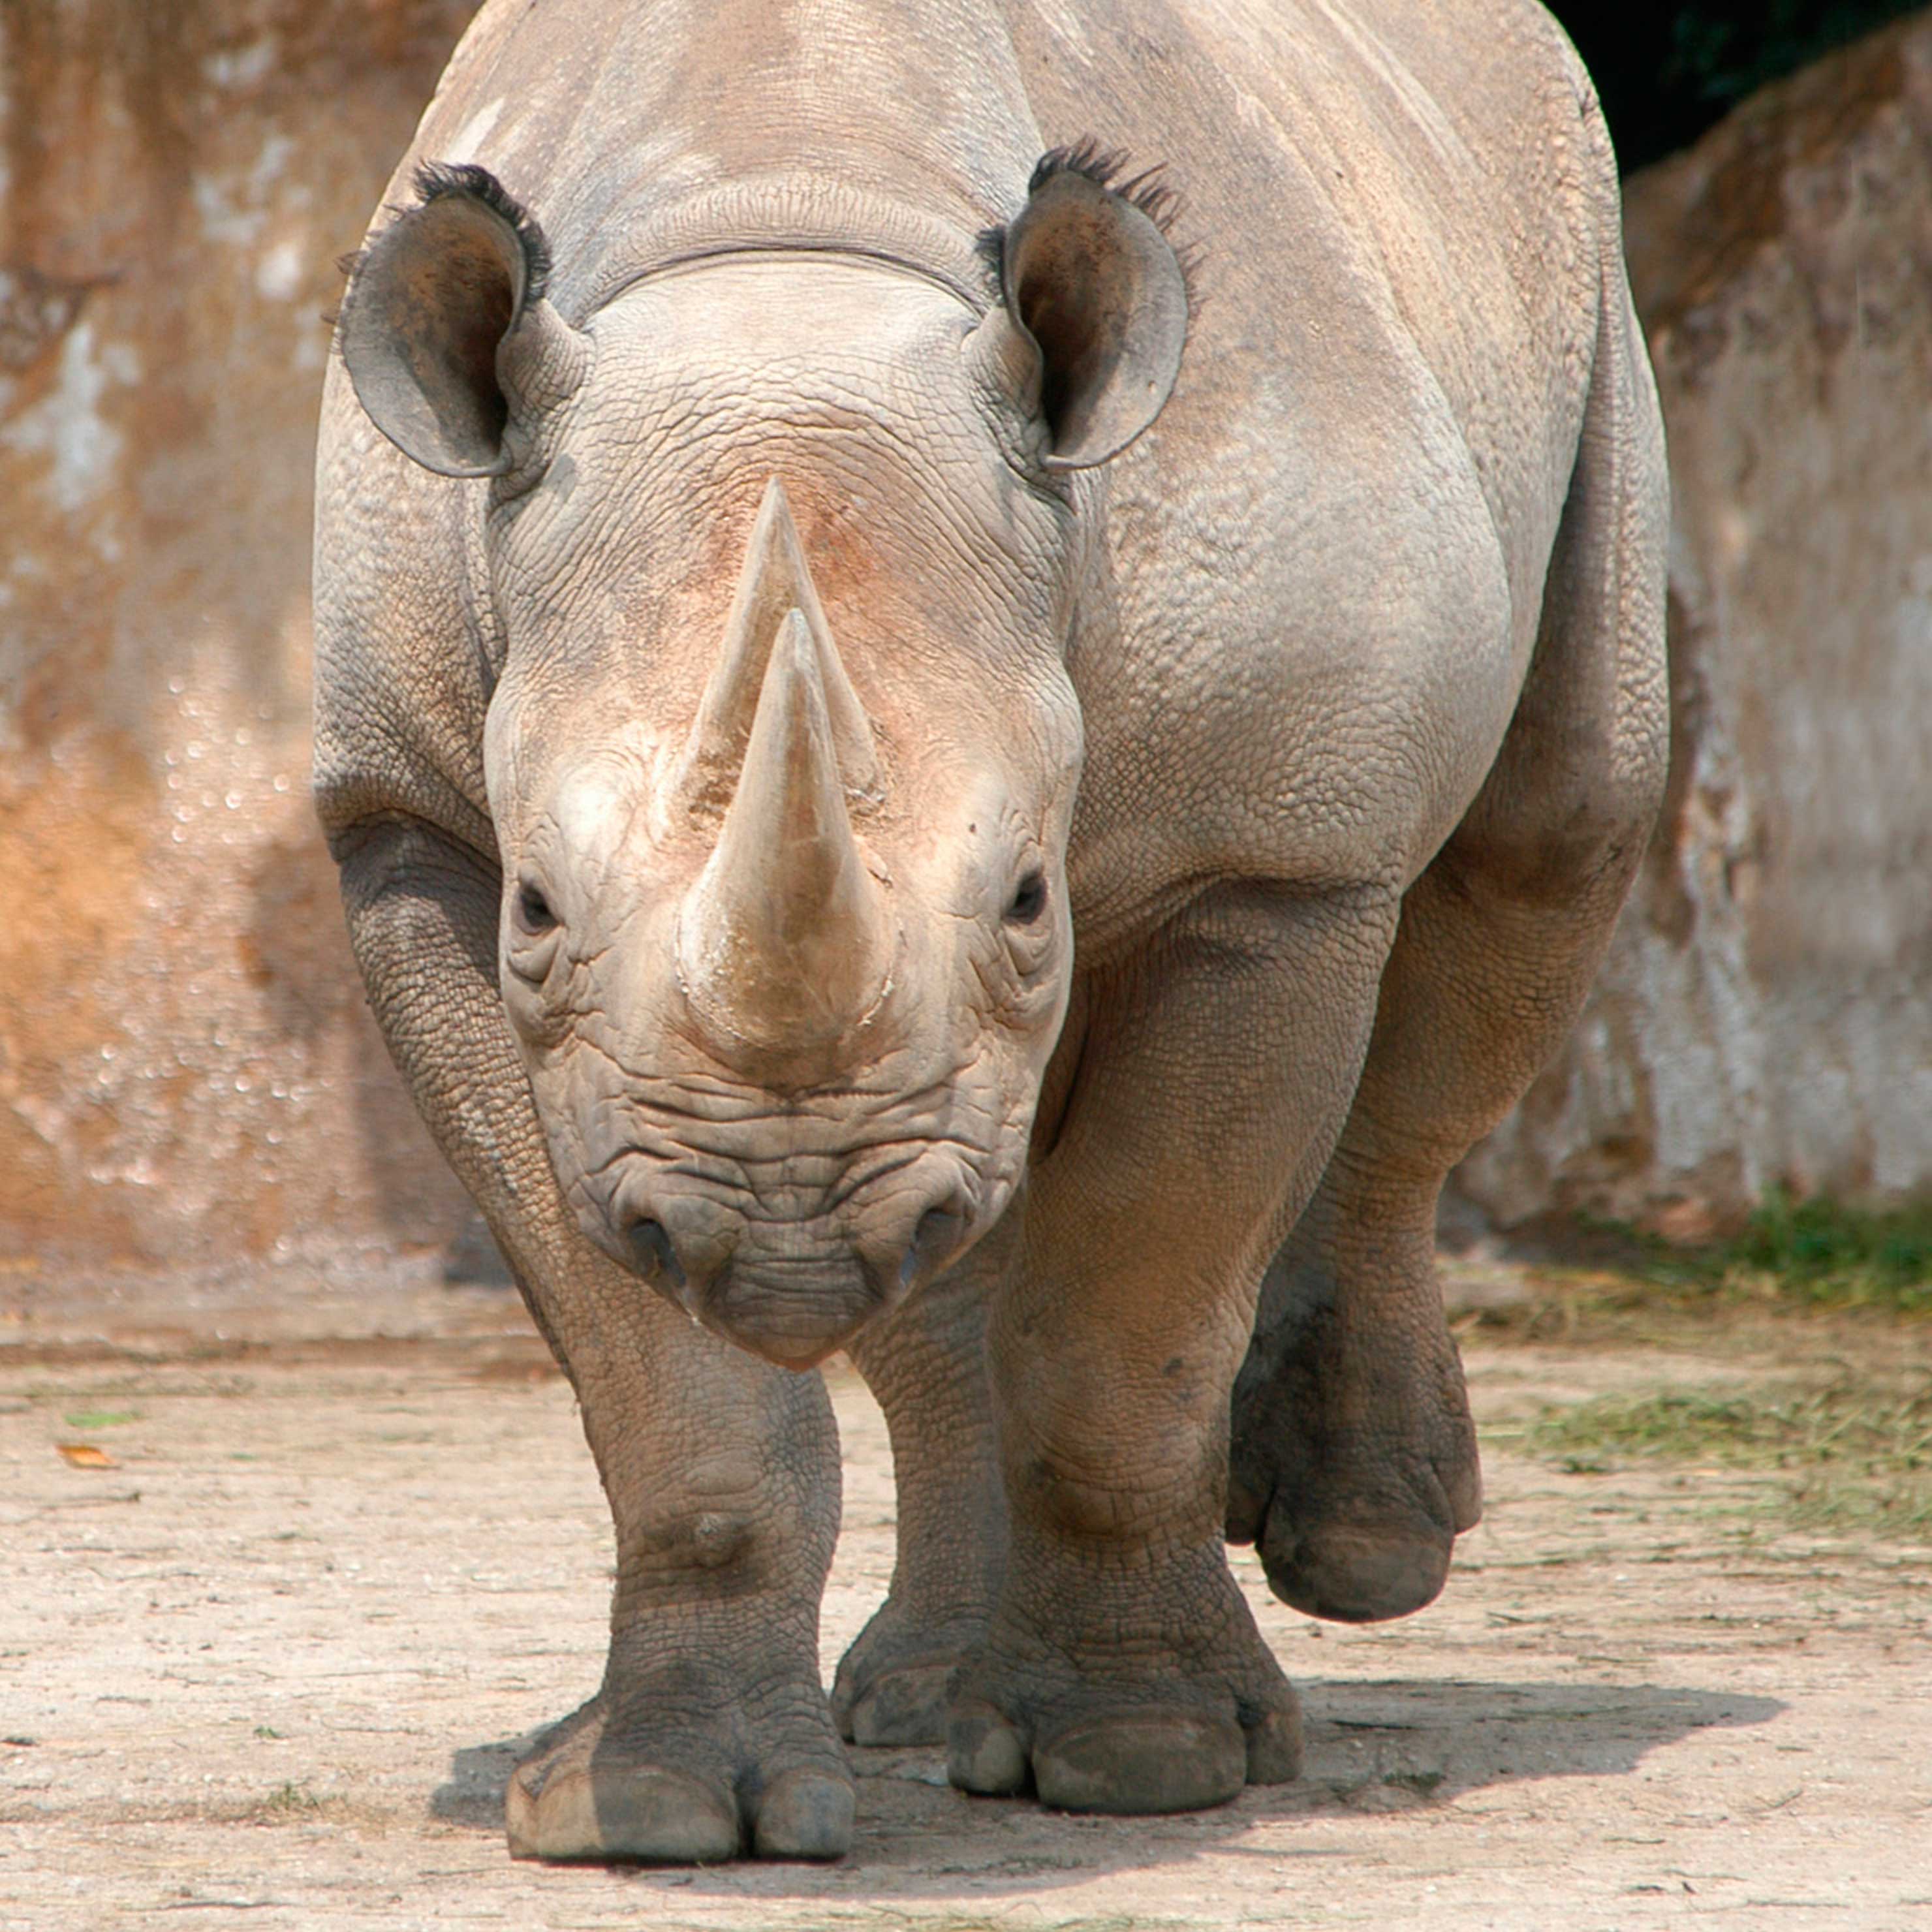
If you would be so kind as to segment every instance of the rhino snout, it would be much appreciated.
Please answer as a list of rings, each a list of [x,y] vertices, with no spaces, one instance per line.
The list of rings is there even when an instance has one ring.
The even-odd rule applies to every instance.
[[[586,1228],[599,1245],[706,1326],[764,1358],[795,1370],[814,1366],[877,1316],[958,1258],[974,1234],[971,1190],[952,1160],[940,1156],[920,1161],[891,1189],[859,1189],[832,1207],[780,1220],[740,1213],[713,1196],[680,1185],[678,1175],[651,1172],[641,1158],[597,1216],[601,1226]]]

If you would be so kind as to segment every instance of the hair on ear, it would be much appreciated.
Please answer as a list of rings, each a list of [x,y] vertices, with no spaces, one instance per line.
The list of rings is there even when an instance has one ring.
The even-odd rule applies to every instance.
[[[476,164],[429,161],[419,164],[412,178],[420,205],[425,206],[452,195],[466,195],[482,202],[512,225],[524,254],[526,274],[523,302],[532,305],[545,294],[553,265],[549,242],[538,221],[489,170]]]
[[[1029,194],[1036,193],[1054,174],[1074,172],[1132,202],[1167,234],[1182,205],[1179,193],[1164,181],[1165,164],[1160,164],[1130,176],[1127,171],[1132,164],[1124,150],[1104,148],[1096,137],[1088,135],[1072,144],[1050,148],[1037,161],[1029,182]]]
[[[482,202],[509,224],[516,235],[525,260],[524,303],[531,305],[545,294],[554,264],[549,242],[539,222],[490,171],[476,164],[429,161],[418,164],[412,179],[421,206],[448,196],[464,194]],[[346,252],[334,264],[346,284],[352,283],[369,251],[366,248]],[[333,332],[340,321],[341,304],[320,310],[320,321]]]
[[[975,238],[974,253],[979,262],[988,273],[992,296],[997,300],[1000,292],[1007,224],[995,224],[980,230]]]
[[[1028,184],[1030,197],[1058,173],[1075,173],[1129,202],[1147,216],[1172,243],[1174,224],[1185,209],[1184,197],[1166,179],[1165,162],[1136,172],[1125,150],[1104,148],[1097,138],[1089,134],[1070,144],[1057,146],[1046,152],[1036,164]],[[982,229],[976,238],[975,255],[990,270],[997,294],[1003,280],[1006,241],[1010,223]],[[1199,307],[1194,278],[1200,258],[1197,247],[1177,244],[1174,253],[1188,290],[1190,310]]]
[[[334,266],[346,285],[353,279],[361,266],[366,251],[362,248],[346,252],[338,258]],[[332,332],[340,321],[342,304],[339,301],[332,305],[318,312],[320,321]]]

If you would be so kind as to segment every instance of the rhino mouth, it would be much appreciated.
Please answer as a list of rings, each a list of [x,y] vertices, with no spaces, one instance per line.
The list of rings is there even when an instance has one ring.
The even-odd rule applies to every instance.
[[[598,1246],[702,1324],[764,1359],[798,1370],[815,1366],[961,1256],[1004,1204],[1005,1189],[986,1201],[972,1173],[955,1154],[932,1151],[855,1188],[827,1190],[814,1201],[745,1202],[682,1167],[637,1151],[601,1168],[598,1185],[580,1190],[577,1204],[584,1232]]]
[[[816,1366],[854,1338],[896,1298],[881,1292],[874,1275],[856,1257],[805,1265],[743,1265],[734,1261],[700,1293],[683,1292],[676,1298],[700,1324],[766,1360],[799,1371]]]

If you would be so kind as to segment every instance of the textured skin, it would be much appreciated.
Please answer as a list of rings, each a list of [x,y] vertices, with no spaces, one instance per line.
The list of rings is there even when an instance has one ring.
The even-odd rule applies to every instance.
[[[1664,465],[1654,395],[1622,278],[1615,172],[1589,86],[1549,18],[1527,0],[694,1],[499,0],[465,38],[407,158],[490,166],[549,232],[555,312],[595,349],[574,398],[536,416],[542,461],[506,485],[437,478],[392,448],[332,368],[320,452],[316,589],[318,794],[374,1009],[428,1123],[483,1208],[575,1387],[617,1526],[618,1580],[605,1686],[518,1772],[509,1803],[512,1850],[550,1858],[832,1855],[849,1837],[851,1790],[814,1662],[818,1598],[838,1519],[835,1445],[822,1389],[707,1336],[594,1246],[598,1162],[654,1134],[741,1174],[746,1241],[779,1239],[812,1294],[839,1279],[818,1209],[843,1162],[941,1149],[967,1173],[979,1245],[851,1344],[889,1415],[902,1490],[893,1594],[840,1669],[838,1724],[868,1742],[947,1734],[955,1782],[1090,1809],[1148,1811],[1216,1802],[1298,1762],[1295,1702],[1226,1570],[1222,1537],[1258,1540],[1276,1591],[1318,1615],[1388,1616],[1429,1600],[1480,1494],[1460,1373],[1430,1270],[1432,1210],[1447,1168],[1517,1096],[1575,1015],[1658,802],[1664,752]],[[762,490],[782,474],[832,630],[880,742],[890,787],[860,832],[919,922],[873,1049],[783,1107],[693,1061],[650,938],[710,847],[716,820],[651,810],[696,710]],[[975,384],[964,344],[997,297],[975,237],[1019,211],[1036,154],[1090,131],[1172,170],[1197,301],[1180,381],[1154,429],[1102,470],[1046,478],[1036,424]],[[567,1012],[541,1009],[499,956],[516,868],[561,853],[580,884]],[[1019,980],[991,950],[1012,826],[1046,868],[1053,929]],[[790,1318],[770,1270],[731,1317],[752,1343]],[[889,1178],[850,1210],[906,1219]]]

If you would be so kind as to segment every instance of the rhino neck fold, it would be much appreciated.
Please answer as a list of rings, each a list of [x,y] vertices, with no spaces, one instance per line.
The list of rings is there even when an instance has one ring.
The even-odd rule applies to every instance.
[[[942,217],[832,181],[801,182],[788,179],[732,183],[668,208],[651,208],[628,235],[621,256],[609,262],[583,304],[586,314],[607,305],[639,284],[721,260],[783,256],[832,255],[916,277],[938,287],[980,316],[998,298],[994,277],[977,250],[978,234]]]
[[[463,98],[424,122],[422,154],[490,165],[542,219],[558,262],[551,299],[578,326],[642,274],[721,246],[821,248],[872,254],[933,275],[982,308],[992,293],[974,250],[979,234],[1018,212],[1042,141],[1004,9],[990,0],[657,0],[650,8],[613,7],[608,0],[550,0],[471,39]],[[535,76],[554,76],[536,113],[499,116],[465,142],[476,104],[527,98]]]

